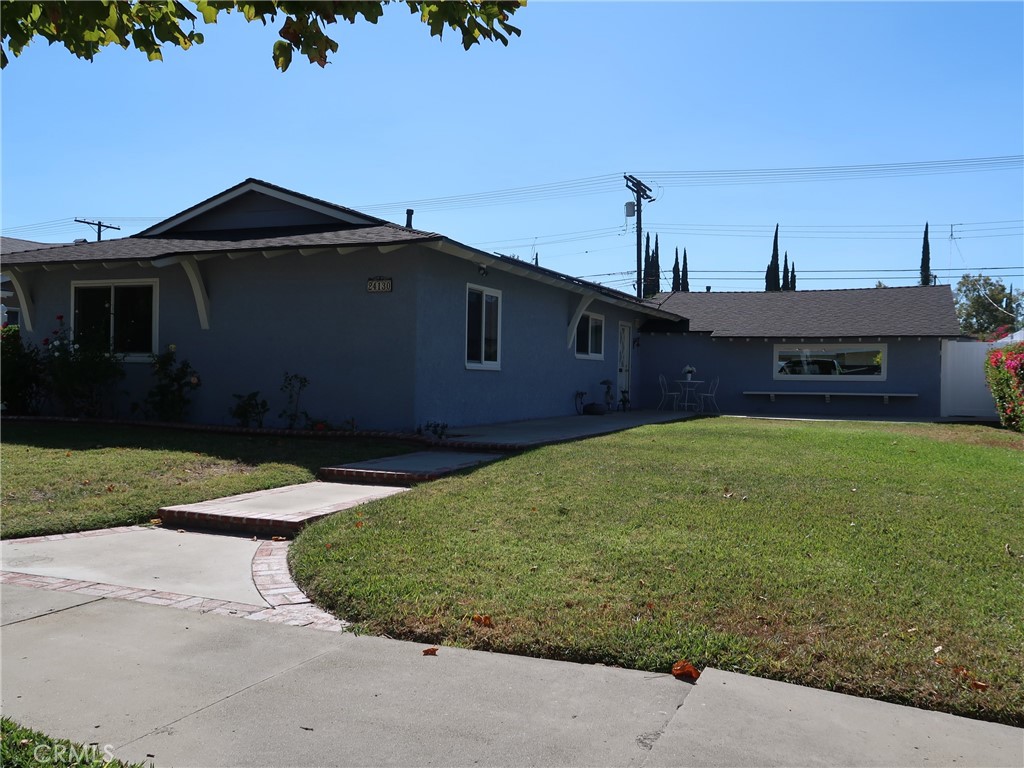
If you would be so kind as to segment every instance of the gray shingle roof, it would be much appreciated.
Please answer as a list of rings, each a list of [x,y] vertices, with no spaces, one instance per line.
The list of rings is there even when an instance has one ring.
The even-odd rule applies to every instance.
[[[903,336],[959,336],[960,332],[951,288],[947,286],[913,286],[906,287],[808,291],[758,292],[680,292],[659,294],[654,300],[661,308],[688,318],[690,331],[707,332],[720,337],[812,337]]]
[[[55,264],[77,262],[147,261],[169,256],[193,254],[280,250],[302,248],[384,245],[419,242],[436,239],[439,235],[392,225],[311,233],[283,235],[262,238],[242,237],[235,239],[200,239],[184,238],[132,237],[69,245],[53,245],[35,250],[4,254],[4,265],[37,264]]]

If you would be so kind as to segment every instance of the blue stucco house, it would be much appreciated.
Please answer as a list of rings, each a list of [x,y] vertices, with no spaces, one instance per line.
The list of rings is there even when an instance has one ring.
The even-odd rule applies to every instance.
[[[400,225],[250,178],[129,238],[42,247],[4,239],[2,261],[5,287],[16,295],[23,336],[38,345],[52,333],[57,315],[67,318],[76,336],[107,342],[124,358],[127,375],[110,409],[113,417],[134,418],[152,381],[151,356],[171,346],[201,374],[202,386],[191,394],[190,421],[230,425],[235,396],[257,391],[271,404],[266,425],[280,424],[285,373],[307,378],[300,407],[314,419],[366,429],[411,430],[435,421],[454,427],[573,414],[578,391],[590,402],[617,404],[625,390],[634,408],[656,408],[661,400],[659,373],[675,384],[688,364],[702,381],[720,380],[716,401],[723,413],[909,419],[938,418],[940,405],[940,341],[960,335],[949,286],[765,293],[662,293],[649,301],[518,260],[481,251],[438,234]]]
[[[76,335],[106,338],[126,362],[127,376],[111,415],[129,418],[151,382],[150,356],[171,346],[201,374],[202,386],[191,394],[190,421],[229,424],[233,395],[259,391],[271,404],[268,427],[284,404],[279,390],[286,372],[309,379],[300,407],[312,416],[338,425],[352,420],[361,429],[410,430],[433,421],[456,426],[572,414],[576,391],[586,392],[586,400],[603,403],[609,389],[615,402],[641,378],[635,347],[639,325],[650,320],[676,321],[678,316],[629,295],[527,263],[475,249],[438,234],[405,227],[250,178],[131,237],[29,250],[5,249],[2,268],[20,302],[22,334],[37,345],[52,332],[57,314],[68,318]]]

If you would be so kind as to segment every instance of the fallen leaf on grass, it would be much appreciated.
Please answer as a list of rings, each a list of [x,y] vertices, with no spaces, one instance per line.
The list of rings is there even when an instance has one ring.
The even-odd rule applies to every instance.
[[[87,480],[89,479],[82,481],[82,485],[86,485],[87,486],[91,484],[91,480]]]
[[[107,484],[105,491],[109,493],[114,492],[115,488],[115,484]]]
[[[426,648],[422,650],[422,655],[427,656],[437,656],[439,648],[436,646]]]
[[[490,615],[486,615],[474,614],[472,617],[472,621],[480,626],[492,628],[494,626]]]
[[[970,683],[971,687],[979,691],[985,691],[989,688],[989,684],[978,680],[971,680]]]
[[[678,660],[672,667],[672,675],[678,679],[688,682],[695,683],[701,674],[699,670],[692,664],[686,660]]]
[[[158,525],[162,525],[162,519],[158,518],[154,518],[149,521],[151,525],[157,526]]]

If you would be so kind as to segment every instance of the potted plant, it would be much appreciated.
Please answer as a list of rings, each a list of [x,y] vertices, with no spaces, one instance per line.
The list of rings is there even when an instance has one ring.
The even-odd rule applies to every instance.
[[[683,372],[687,381],[691,381],[692,377],[696,372],[696,368],[691,365],[687,365],[683,370]]]

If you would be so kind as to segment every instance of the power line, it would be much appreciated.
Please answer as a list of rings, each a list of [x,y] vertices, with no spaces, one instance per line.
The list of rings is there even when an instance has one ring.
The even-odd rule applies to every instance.
[[[1024,169],[1024,154],[978,158],[898,163],[764,169],[743,169],[696,171],[644,171],[632,175],[648,178],[659,187],[710,186],[729,186],[739,184],[767,184],[905,177]],[[526,202],[607,193],[618,190],[618,174],[605,174],[558,182],[442,197],[423,198],[386,203],[363,204],[355,207],[365,212],[382,211],[412,207],[429,210],[475,207]]]

